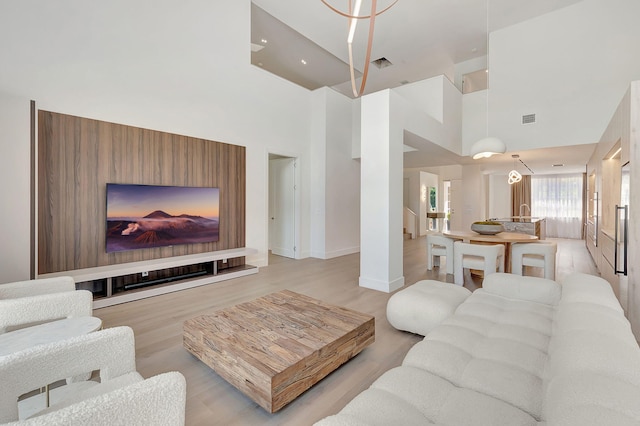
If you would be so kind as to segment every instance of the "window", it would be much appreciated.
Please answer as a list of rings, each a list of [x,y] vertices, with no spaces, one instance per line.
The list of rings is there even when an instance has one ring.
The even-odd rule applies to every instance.
[[[532,216],[546,218],[546,233],[548,237],[581,239],[582,235],[583,193],[583,176],[579,174],[568,174],[564,175],[552,175],[532,176],[531,183],[531,200]]]

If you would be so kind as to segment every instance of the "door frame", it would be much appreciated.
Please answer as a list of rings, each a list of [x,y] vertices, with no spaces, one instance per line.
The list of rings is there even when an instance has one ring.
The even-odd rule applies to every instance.
[[[265,208],[265,220],[264,225],[266,240],[267,266],[269,262],[268,255],[270,244],[270,219],[269,215],[270,191],[270,160],[274,158],[290,158],[294,160],[294,185],[295,189],[294,202],[294,210],[293,214],[294,220],[294,259],[301,259],[300,231],[301,213],[300,159],[298,154],[277,149],[273,149],[267,148],[265,152]]]

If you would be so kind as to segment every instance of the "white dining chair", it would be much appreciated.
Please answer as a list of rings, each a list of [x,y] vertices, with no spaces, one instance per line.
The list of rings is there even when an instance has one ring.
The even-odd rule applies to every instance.
[[[504,272],[505,248],[503,244],[492,244],[488,245],[482,244],[473,244],[456,241],[454,244],[454,283],[459,286],[464,284],[464,268],[482,270],[485,276],[497,272]]]
[[[513,244],[511,252],[511,258],[512,274],[524,275],[523,268],[525,266],[544,268],[544,278],[552,280],[555,280],[556,270],[556,262],[557,244],[552,242],[545,242],[543,243],[523,243]]]
[[[454,240],[439,233],[428,233],[426,238],[427,250],[427,270],[431,271],[434,266],[440,267],[440,261],[442,256],[446,257],[446,274],[454,274],[454,263],[453,259],[454,255],[454,245],[453,247]]]

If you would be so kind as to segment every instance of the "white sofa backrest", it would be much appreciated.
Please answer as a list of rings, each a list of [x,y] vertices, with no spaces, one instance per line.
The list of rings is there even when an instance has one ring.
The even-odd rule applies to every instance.
[[[513,274],[503,273],[495,273],[484,277],[482,288],[484,292],[513,299],[523,300],[551,305],[557,305],[561,297],[561,287],[557,282],[543,278],[523,276],[516,278]]]
[[[544,416],[551,425],[559,423],[568,425],[591,424],[613,424],[617,425],[636,424],[640,421],[640,350],[626,318],[609,284],[602,278],[584,274],[573,274],[562,282],[562,296],[554,318],[553,331],[548,350],[548,358],[545,400],[543,406]]]

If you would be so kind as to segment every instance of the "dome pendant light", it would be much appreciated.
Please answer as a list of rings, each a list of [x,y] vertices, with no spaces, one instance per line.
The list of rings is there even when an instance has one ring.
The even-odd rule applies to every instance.
[[[503,141],[497,138],[488,136],[484,138],[479,140],[473,144],[471,148],[470,153],[473,159],[488,158],[496,154],[502,154],[506,151],[506,147]]]
[[[482,158],[488,158],[496,154],[502,154],[506,152],[506,146],[504,142],[498,138],[489,136],[489,93],[490,89],[489,82],[490,80],[489,65],[489,0],[487,0],[487,14],[486,18],[487,44],[487,82],[486,105],[486,129],[487,135],[486,137],[475,142],[470,149],[470,155],[474,160]]]

